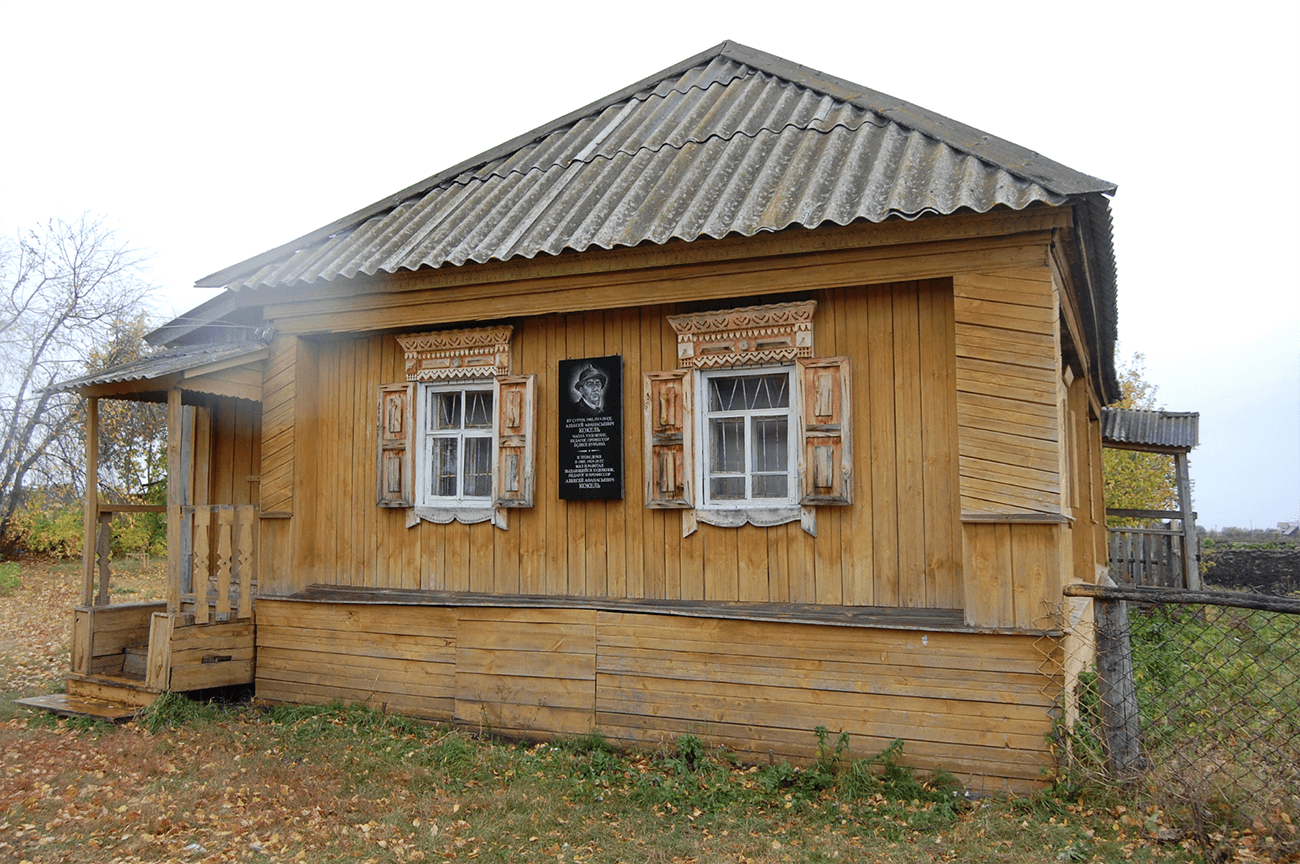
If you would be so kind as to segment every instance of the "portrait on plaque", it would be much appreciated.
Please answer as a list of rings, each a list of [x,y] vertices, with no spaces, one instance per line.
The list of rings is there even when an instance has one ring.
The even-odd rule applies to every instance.
[[[566,500],[601,499],[621,499],[623,495],[622,355],[559,361],[559,498]]]

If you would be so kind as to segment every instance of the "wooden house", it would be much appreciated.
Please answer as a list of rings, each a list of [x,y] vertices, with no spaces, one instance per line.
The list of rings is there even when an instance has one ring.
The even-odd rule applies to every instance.
[[[223,293],[152,335],[164,351],[138,364],[68,383],[90,398],[92,443],[98,398],[154,399],[168,402],[170,594],[165,604],[123,607],[95,597],[96,558],[89,542],[68,697],[151,699],[159,692],[254,681],[258,698],[286,702],[348,701],[523,737],[599,731],[614,742],[651,746],[689,732],[755,759],[810,756],[816,725],[849,732],[857,756],[903,739],[909,764],[950,770],[977,789],[1022,788],[1040,781],[1065,680],[1072,619],[1063,584],[1095,581],[1107,562],[1100,470],[1100,408],[1114,399],[1115,282],[1107,183],[906,102],[734,43],[724,43],[309,234],[199,281]],[[86,536],[111,515],[94,494],[93,445]]]

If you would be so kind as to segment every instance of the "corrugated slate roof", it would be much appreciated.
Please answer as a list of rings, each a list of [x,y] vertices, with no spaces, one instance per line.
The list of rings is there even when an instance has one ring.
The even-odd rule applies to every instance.
[[[59,383],[50,388],[54,392],[76,391],[97,385],[142,380],[153,380],[226,360],[233,359],[265,349],[267,344],[261,341],[251,342],[198,344],[160,351],[138,359],[109,369]]]
[[[1106,195],[1116,187],[1020,147],[876,91],[728,42],[509,142],[286,245],[200,280],[197,284],[239,290],[521,257],[708,237],[745,236],[788,228],[949,214],[962,210],[985,212],[999,206],[1019,210],[1037,203],[1058,206],[1081,196],[1093,211],[1102,269],[1114,273]]]
[[[1102,438],[1104,444],[1118,444],[1134,446],[1142,446],[1189,451],[1199,444],[1199,412],[1172,412],[1149,410],[1102,408]]]

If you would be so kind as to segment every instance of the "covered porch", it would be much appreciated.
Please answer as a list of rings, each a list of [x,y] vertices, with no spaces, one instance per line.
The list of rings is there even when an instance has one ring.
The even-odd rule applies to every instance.
[[[1111,572],[1117,583],[1123,586],[1167,587],[1200,590],[1195,513],[1192,509],[1189,453],[1199,442],[1199,413],[1105,408],[1102,412],[1102,443],[1105,448],[1159,454],[1173,459],[1177,509],[1108,508],[1105,515],[1141,521],[1141,526],[1108,526],[1108,549]]]
[[[192,691],[254,682],[254,628],[260,533],[258,506],[262,380],[267,348],[262,342],[175,348],[105,372],[66,382],[61,388],[86,396],[86,470],[80,603],[74,608],[70,666],[65,693],[19,700],[23,704],[65,715],[115,720],[129,718],[167,691]],[[165,505],[115,503],[104,499],[99,488],[101,399],[165,403],[167,434],[167,496]],[[167,542],[165,601],[113,603],[112,523],[118,513],[166,512]]]

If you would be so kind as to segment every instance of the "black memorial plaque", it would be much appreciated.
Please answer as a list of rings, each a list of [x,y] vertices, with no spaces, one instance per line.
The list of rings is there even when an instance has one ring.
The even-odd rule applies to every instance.
[[[559,497],[564,500],[623,499],[623,432],[622,355],[559,361]]]

